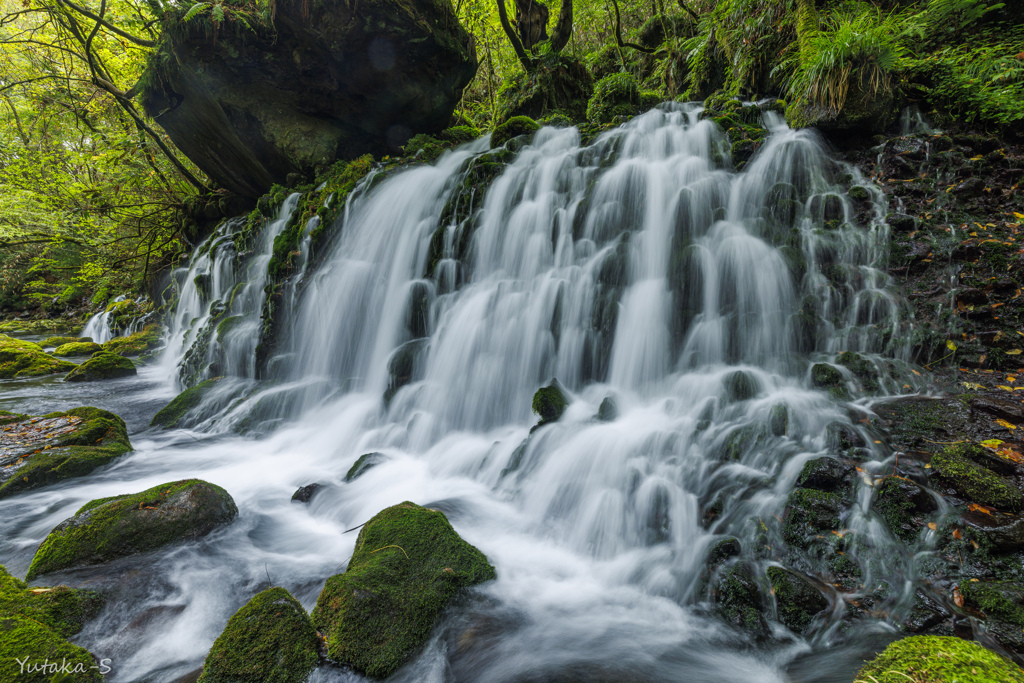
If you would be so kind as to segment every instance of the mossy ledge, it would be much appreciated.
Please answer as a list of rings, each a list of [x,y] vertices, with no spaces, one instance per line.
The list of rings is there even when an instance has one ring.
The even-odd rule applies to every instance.
[[[162,340],[163,330],[159,324],[151,324],[146,326],[139,332],[129,335],[112,339],[102,345],[104,350],[113,353],[123,356],[138,356],[159,346]]]
[[[215,385],[220,378],[214,378],[202,382],[194,387],[189,388],[182,392],[154,415],[149,426],[158,426],[166,429],[176,427],[182,420],[187,413],[200,404],[203,398]]]
[[[75,356],[88,356],[103,350],[103,345],[90,342],[76,342],[65,343],[59,346],[53,351],[53,355],[58,357]]]
[[[233,520],[237,513],[237,508],[229,493],[217,486],[195,478],[160,485],[139,493],[94,500],[83,506],[74,516],[55,527],[39,547],[27,573],[27,580],[48,573],[72,567],[101,564],[117,558],[149,551],[177,541],[198,538]]]
[[[39,344],[17,339],[4,335],[0,335],[0,379],[5,379],[40,376],[73,370],[77,366],[73,363],[56,358],[44,352]]]
[[[205,661],[203,671],[196,683],[302,683],[319,662],[318,637],[309,617],[299,602],[285,588],[273,587],[257,594],[229,620],[224,630],[214,643]]]
[[[954,637],[932,636],[916,636],[899,640],[891,644],[858,672],[855,683],[978,683],[1024,683],[1024,671],[1006,659],[974,642],[966,641]]]
[[[64,379],[68,382],[97,381],[137,375],[137,371],[133,362],[129,359],[107,351],[100,351],[95,353],[87,360],[72,370]]]
[[[74,430],[57,435],[53,440],[46,440],[30,447],[34,450],[28,453],[12,453],[13,457],[24,458],[24,463],[16,469],[7,470],[8,478],[0,484],[0,499],[22,491],[40,487],[66,479],[85,475],[132,450],[124,421],[114,413],[91,407],[82,407],[63,412],[52,413],[38,418],[13,416],[21,419],[4,424],[12,428],[8,433],[17,435],[20,431],[34,429],[41,420],[55,420],[74,424]]]
[[[449,601],[463,589],[495,578],[495,570],[480,551],[463,540],[453,529],[444,514],[409,502],[405,502],[381,511],[362,527],[346,571],[328,579],[312,614],[313,622],[319,631],[327,636],[329,657],[370,676],[383,678],[390,675],[425,643],[436,620]]]

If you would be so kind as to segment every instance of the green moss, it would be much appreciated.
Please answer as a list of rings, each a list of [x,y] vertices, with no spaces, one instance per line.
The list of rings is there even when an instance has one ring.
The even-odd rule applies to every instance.
[[[14,412],[0,410],[0,426],[6,425],[24,420],[28,418],[28,416],[23,414],[13,413]]]
[[[54,350],[53,355],[58,356],[78,356],[91,355],[104,349],[102,345],[90,342],[72,342],[61,345]]]
[[[68,642],[54,631],[38,621],[22,615],[0,616],[0,680],[30,683],[50,683],[60,666],[66,671],[73,671],[75,683],[99,683],[103,678],[93,656],[86,650]],[[34,663],[36,671],[22,673],[20,662],[27,658],[26,667]],[[47,670],[46,662],[52,667]]]
[[[965,641],[955,637],[929,636],[915,636],[894,642],[857,672],[856,683],[1024,683],[1024,671],[1014,664],[974,642]]]
[[[244,320],[244,316],[237,315],[225,318],[218,323],[216,330],[216,336],[219,343],[224,343],[224,337],[228,334],[240,323]]]
[[[976,582],[968,581],[960,584],[960,589],[965,600],[968,604],[980,608],[987,618],[993,618],[1013,625],[1020,628],[1024,628],[1024,608],[1020,603],[1022,593],[1020,584],[1013,582]],[[1016,600],[1012,599],[1008,596],[1014,596]]]
[[[73,363],[55,358],[43,352],[42,347],[38,344],[12,338],[5,335],[0,335],[0,379],[4,379],[39,376],[72,370],[76,367]]]
[[[729,623],[746,631],[755,632],[763,631],[765,627],[762,598],[750,565],[743,563],[737,563],[724,570],[716,585],[714,595],[716,612]]]
[[[75,430],[47,444],[50,448],[26,456],[26,462],[8,479],[0,485],[0,498],[86,474],[112,461],[132,449],[124,421],[115,414],[92,407],[80,407],[61,413],[53,413],[43,417],[56,418],[66,416],[82,418]]]
[[[633,74],[623,73],[615,73],[604,77],[595,85],[594,92],[587,105],[587,120],[593,123],[609,123],[619,116],[632,116],[638,114],[641,108],[641,93],[639,84]]]
[[[129,359],[108,351],[98,351],[87,360],[75,368],[65,377],[65,381],[71,382],[107,380],[136,375],[137,371],[133,362]]]
[[[152,324],[146,326],[139,332],[127,336],[115,338],[103,344],[104,351],[124,356],[135,356],[140,355],[159,346],[162,340],[163,330],[158,324]]]
[[[376,452],[372,452],[361,455],[347,472],[344,481],[350,482],[356,479],[370,469],[387,459],[383,454]]]
[[[387,677],[425,643],[439,614],[453,597],[463,589],[495,578],[495,571],[482,553],[459,537],[442,513],[406,502],[378,512],[361,530],[346,571],[328,579],[312,615],[315,626],[328,637],[328,657],[374,677]]]
[[[889,478],[878,489],[877,497],[874,503],[874,509],[882,516],[892,533],[905,542],[911,542],[916,538],[918,531],[912,522],[911,514],[914,509],[914,505],[900,489],[898,480]]]
[[[811,623],[815,615],[828,607],[828,602],[820,592],[803,577],[787,569],[779,567],[769,567],[766,573],[771,583],[778,611],[779,620],[795,633],[804,633]]]
[[[787,513],[783,528],[783,536],[788,544],[798,547],[807,547],[816,535],[821,535],[840,528],[840,514],[842,510],[842,498],[839,494],[809,489],[797,489],[791,493],[787,503]]]
[[[880,391],[881,387],[877,370],[874,365],[858,354],[853,352],[844,352],[836,355],[835,362],[847,368],[856,376],[864,390],[872,393]]]
[[[310,619],[299,602],[285,588],[273,587],[257,594],[231,618],[207,655],[198,683],[302,683],[319,662],[318,645],[319,639]]]
[[[447,129],[441,133],[441,138],[449,143],[460,144],[471,142],[482,136],[480,130],[474,127],[462,125],[464,126],[454,126]]]
[[[81,631],[86,621],[96,616],[104,603],[102,596],[94,591],[73,589],[63,585],[52,587],[30,589],[28,585],[8,573],[3,566],[0,566],[0,613],[10,615],[21,615],[32,619],[48,627],[62,637],[67,638]]]
[[[735,402],[748,400],[756,397],[760,390],[760,384],[752,374],[742,371],[735,371],[726,376],[723,383],[726,391],[726,396],[730,402]]]
[[[66,319],[43,319],[39,320],[16,320],[0,322],[0,334],[5,335],[12,332],[18,332],[28,334],[53,334],[58,332],[67,331],[75,324],[71,321]]]
[[[557,380],[553,380],[547,387],[543,387],[536,392],[532,401],[532,411],[541,417],[541,421],[538,426],[550,423],[558,420],[564,412],[568,404],[568,400]]]
[[[840,371],[832,366],[825,363],[817,363],[812,366],[811,371],[811,381],[813,386],[823,389],[827,389],[831,397],[837,400],[845,400],[849,399],[849,393],[846,384],[845,379]]]
[[[521,136],[529,136],[532,140],[532,134],[540,129],[540,125],[532,119],[526,116],[515,116],[496,127],[491,136],[490,144],[492,148],[504,146],[511,139]]]
[[[436,160],[448,146],[445,142],[429,135],[423,134],[419,134],[412,137],[405,145],[402,151],[407,156],[415,157],[418,160],[430,163]]]
[[[60,336],[51,336],[37,343],[38,345],[44,348],[56,348],[71,343],[80,343],[93,342],[92,338],[88,337]]]
[[[188,479],[159,485],[143,492],[94,500],[81,507],[76,515],[57,526],[40,545],[27,572],[27,579],[71,567],[99,564],[121,557],[152,550],[177,541],[204,536],[218,526],[230,522],[237,514],[237,508],[230,496],[222,488],[200,480]]]
[[[968,443],[959,443],[948,447],[933,457],[931,463],[938,477],[946,484],[954,489],[967,500],[996,508],[1001,511],[1018,512],[1024,507],[1024,498],[1014,484],[975,462],[969,458],[981,448]]]
[[[156,413],[150,422],[150,426],[159,426],[165,428],[172,428],[178,425],[184,416],[191,410],[200,404],[206,394],[220,378],[214,378],[203,382],[182,392],[169,403]]]

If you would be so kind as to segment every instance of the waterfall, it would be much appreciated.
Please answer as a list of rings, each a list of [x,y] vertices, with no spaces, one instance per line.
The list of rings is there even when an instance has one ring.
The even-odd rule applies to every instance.
[[[190,439],[154,437],[117,475],[133,484],[96,484],[80,497],[105,495],[196,475],[226,487],[240,506],[239,520],[214,541],[165,559],[132,598],[156,612],[159,634],[112,612],[82,636],[97,651],[119,646],[125,679],[169,680],[195,666],[230,615],[268,574],[310,607],[324,579],[344,565],[356,536],[344,533],[384,507],[407,499],[443,510],[461,535],[486,552],[499,578],[448,620],[425,651],[397,680],[438,681],[612,680],[783,681],[792,660],[811,649],[827,651],[845,638],[884,631],[913,604],[917,545],[896,544],[872,509],[872,476],[892,470],[892,459],[865,426],[863,397],[912,391],[905,309],[883,268],[888,231],[883,194],[859,170],[830,158],[814,130],[790,130],[778,116],[763,114],[768,133],[755,156],[738,172],[731,161],[729,137],[695,105],[665,104],[583,145],[577,128],[543,128],[527,143],[490,150],[487,138],[447,152],[438,160],[363,181],[332,228],[335,237],[313,268],[304,237],[296,271],[282,284],[267,279],[275,239],[295,217],[299,195],[288,197],[276,217],[253,227],[240,218],[223,224],[173,277],[177,293],[162,370],[181,386],[226,375]],[[734,538],[734,566],[793,567],[815,578],[830,605],[801,639],[775,626],[760,644],[711,615],[711,550]],[[833,537],[813,552],[793,545],[781,521],[800,469],[812,458],[840,454],[858,460],[863,480]],[[556,377],[570,399],[562,419],[533,430],[532,395]],[[287,323],[268,339],[266,292],[283,286]],[[352,482],[344,475],[360,455],[376,451],[379,463]],[[323,484],[308,507],[287,502],[296,486]],[[853,352],[874,374],[837,361],[841,352]],[[254,361],[257,347],[272,349],[264,378]],[[816,378],[824,367],[839,379],[827,388]],[[871,611],[846,608],[870,593]]]
[[[113,305],[127,301],[126,296],[120,295],[111,301],[104,311],[91,316],[81,332],[81,336],[91,338],[95,343],[102,344],[116,337],[130,335],[141,330],[146,318],[142,316],[136,316],[126,325],[121,326],[114,322],[117,312]],[[146,297],[140,297],[133,302],[137,305],[143,303]]]

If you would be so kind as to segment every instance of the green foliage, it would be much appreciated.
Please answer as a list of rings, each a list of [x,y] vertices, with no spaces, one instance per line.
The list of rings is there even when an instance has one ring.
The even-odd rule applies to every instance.
[[[495,571],[482,553],[459,537],[442,513],[405,502],[381,511],[362,527],[346,571],[328,579],[312,613],[313,623],[327,637],[328,657],[374,677],[386,678],[425,643],[441,610],[463,589],[495,578]]]
[[[1014,664],[976,643],[953,637],[929,636],[916,636],[896,641],[888,646],[881,654],[861,668],[854,683],[965,683],[1024,683],[1024,671]]]
[[[628,117],[637,114],[640,107],[640,87],[635,77],[627,73],[615,73],[602,78],[595,86],[594,93],[587,105],[587,119],[593,123],[608,123],[620,116]]]
[[[231,618],[207,655],[198,683],[302,683],[319,661],[317,633],[301,604],[285,588],[273,587],[256,595]]]

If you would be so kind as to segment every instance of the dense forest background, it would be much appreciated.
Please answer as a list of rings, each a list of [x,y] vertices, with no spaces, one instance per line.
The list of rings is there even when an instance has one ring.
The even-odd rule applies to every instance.
[[[612,91],[639,104],[665,100],[703,100],[708,97],[784,97],[791,125],[821,124],[882,101],[889,108],[915,103],[937,123],[1013,138],[1024,129],[1024,13],[1020,3],[977,0],[678,0],[564,0],[558,7],[522,0],[505,7],[494,0],[454,0],[458,19],[473,38],[479,65],[452,122],[485,132],[523,108],[524,99],[541,97],[546,111],[574,123],[614,124],[595,102]],[[164,31],[203,31],[213,37],[274,33],[275,0],[176,2],[120,0],[0,0],[0,310],[30,310],[48,317],[75,316],[120,294],[143,292],[154,276],[191,248],[198,219],[212,217],[219,192],[146,115],[137,98]]]

